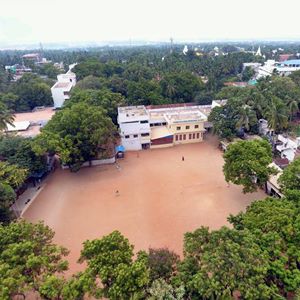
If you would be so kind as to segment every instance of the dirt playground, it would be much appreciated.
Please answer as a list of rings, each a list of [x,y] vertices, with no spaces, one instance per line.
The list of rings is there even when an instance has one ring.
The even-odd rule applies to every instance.
[[[76,263],[84,240],[98,238],[117,229],[123,234],[135,245],[135,251],[152,247],[167,247],[182,255],[183,237],[185,232],[194,230],[202,225],[208,226],[213,230],[227,224],[227,216],[231,213],[235,214],[244,209],[251,201],[265,197],[264,192],[243,195],[241,187],[226,183],[222,171],[223,160],[221,151],[217,147],[217,140],[210,136],[203,142],[195,144],[182,145],[171,148],[160,149],[126,153],[126,158],[118,161],[119,166],[113,165],[85,168],[76,173],[71,173],[67,170],[58,170],[47,179],[46,186],[31,205],[24,215],[25,219],[32,221],[44,220],[56,233],[55,242],[68,248],[71,252],[69,256],[70,266],[70,273],[79,270],[83,267]]]

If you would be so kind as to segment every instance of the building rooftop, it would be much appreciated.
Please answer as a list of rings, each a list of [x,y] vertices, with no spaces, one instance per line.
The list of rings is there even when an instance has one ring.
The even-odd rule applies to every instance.
[[[148,119],[148,113],[145,107],[146,106],[140,105],[142,106],[134,106],[118,107],[118,118],[119,122],[129,122],[135,120],[139,120]]]
[[[7,132],[22,131],[27,130],[30,125],[30,122],[28,121],[14,121],[13,124],[13,126],[9,124],[7,124]]]
[[[288,65],[295,65],[293,64],[298,65],[300,65],[300,59],[296,59],[292,60],[288,60],[281,62],[281,64]]]
[[[14,126],[12,126],[8,124],[7,127],[7,131],[10,132],[17,132],[17,134],[22,136],[25,137],[33,137],[39,134],[40,133],[40,129],[50,120],[55,113],[55,112],[52,107],[48,107],[46,108],[40,109],[33,112],[19,113],[15,114],[14,117],[14,123],[13,121]]]
[[[15,122],[26,121],[33,123],[44,121],[49,121],[55,113],[55,112],[52,107],[46,107],[46,108],[36,111],[33,112],[17,113],[14,115],[14,120]]]
[[[282,173],[282,169],[273,162],[268,166],[271,167],[275,168],[278,173],[274,175],[271,175],[269,179],[269,181],[273,186],[279,190],[280,190],[280,186],[278,182],[278,180]]]
[[[71,89],[72,87],[72,83],[70,82],[58,82],[51,88],[60,88]]]
[[[154,108],[148,109],[149,115],[150,115],[150,119],[164,119],[169,123],[191,122],[198,121],[206,121],[207,119],[206,115],[201,111],[201,106],[197,105],[191,106],[192,105],[189,105],[185,106],[174,106],[162,108]]]

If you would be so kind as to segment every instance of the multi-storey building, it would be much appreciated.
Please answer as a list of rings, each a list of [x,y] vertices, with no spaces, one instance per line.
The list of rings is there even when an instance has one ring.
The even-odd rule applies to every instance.
[[[72,88],[76,85],[76,75],[71,70],[71,66],[67,73],[57,75],[57,82],[51,87],[51,91],[54,104],[54,108],[59,108],[63,106],[65,100],[68,100],[70,97],[70,92]]]
[[[191,104],[181,104],[177,105],[149,106],[148,107],[142,106],[119,107],[118,112],[118,121],[120,128],[121,141],[126,150],[137,150],[151,148],[169,147],[178,144],[199,142],[203,140],[204,128],[207,117],[203,111],[202,106]]]

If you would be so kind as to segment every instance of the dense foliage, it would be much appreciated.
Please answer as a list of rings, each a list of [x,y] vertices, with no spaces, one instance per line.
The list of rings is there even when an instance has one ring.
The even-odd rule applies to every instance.
[[[81,102],[56,113],[43,129],[41,134],[35,140],[35,149],[36,153],[54,152],[58,154],[63,164],[68,165],[73,171],[77,171],[85,161],[90,161],[96,158],[100,155],[106,159],[109,154],[114,143],[115,128],[110,118],[106,116],[106,111],[101,107],[89,106],[87,103]]]
[[[276,173],[274,169],[268,165],[272,162],[271,144],[264,140],[255,140],[251,141],[240,141],[229,145],[228,150],[225,152],[224,157],[225,163],[223,167],[223,171],[227,182],[231,182],[235,184],[242,185],[244,193],[256,191],[258,186],[263,186],[272,174]]]

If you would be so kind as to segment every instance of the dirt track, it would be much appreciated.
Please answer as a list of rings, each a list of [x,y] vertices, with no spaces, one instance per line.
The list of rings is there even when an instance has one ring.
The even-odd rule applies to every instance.
[[[266,195],[262,191],[253,194],[243,195],[240,187],[232,185],[228,186],[224,179],[222,171],[223,160],[221,151],[217,149],[217,141],[209,136],[209,139],[201,143],[177,146],[170,148],[127,153],[124,160],[119,161],[120,169],[113,165],[81,169],[77,174],[59,170],[47,179],[47,185],[24,215],[24,218],[33,221],[42,220],[56,231],[55,241],[71,250],[69,258],[71,272],[80,270],[81,266],[76,263],[83,241],[105,235],[116,229],[122,232],[135,246],[135,250],[166,246],[180,254],[182,253],[183,235],[186,231],[191,231],[202,225],[215,229],[227,224],[227,216],[231,213],[235,214],[244,209],[252,200],[262,198]],[[185,156],[185,162],[180,159]],[[118,189],[119,195],[115,195]]]

